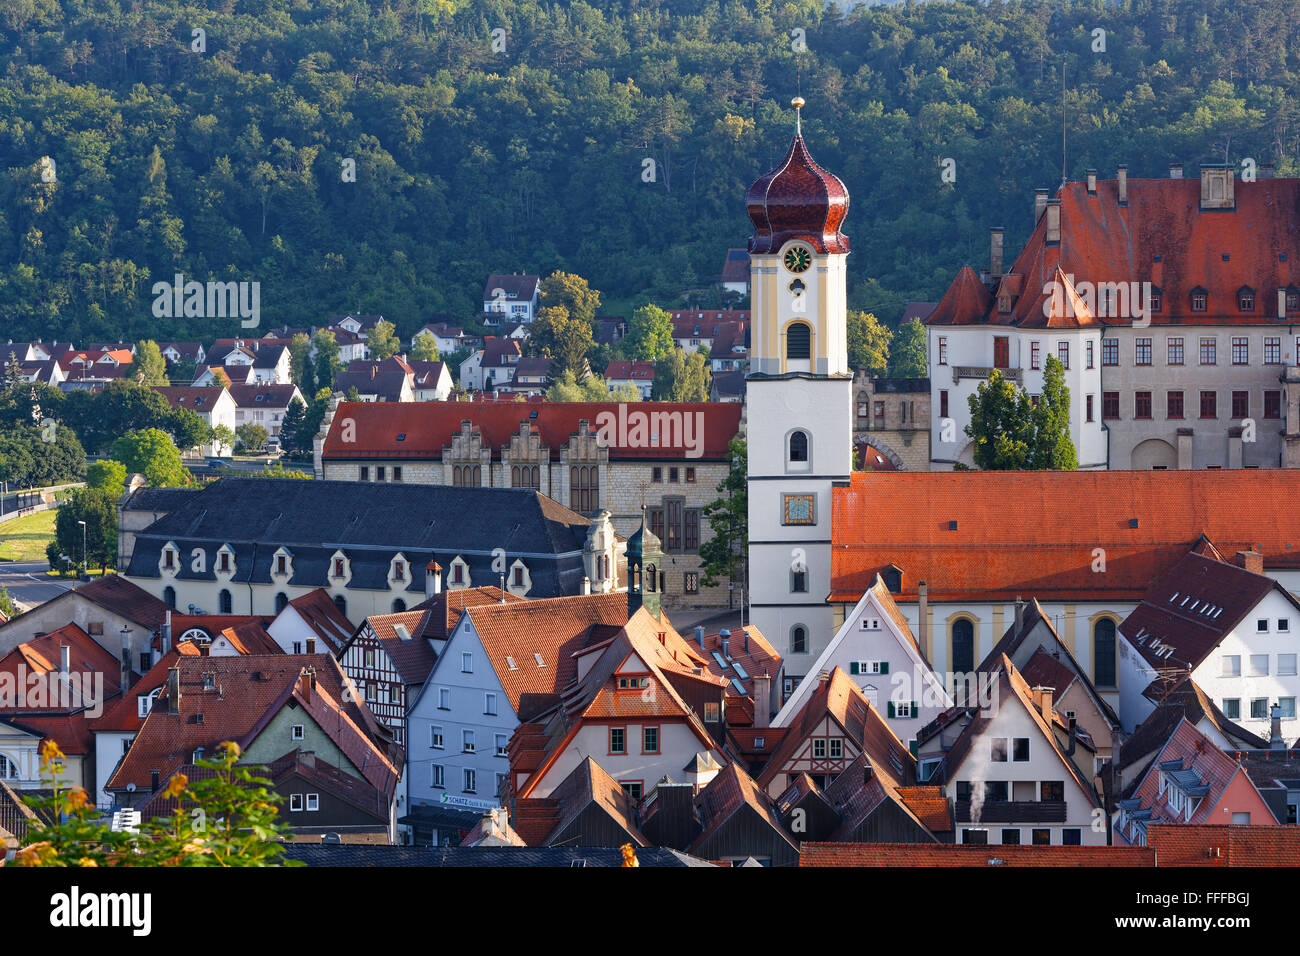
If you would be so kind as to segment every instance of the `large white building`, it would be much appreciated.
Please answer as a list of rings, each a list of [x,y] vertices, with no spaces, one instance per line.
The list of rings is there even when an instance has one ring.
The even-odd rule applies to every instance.
[[[755,231],[749,243],[753,297],[750,371],[747,377],[749,550],[752,620],[784,657],[790,672],[801,674],[831,638],[832,612],[825,599],[830,589],[831,488],[836,481],[848,481],[852,465],[851,375],[847,357],[845,270],[850,241],[839,231],[850,201],[844,183],[814,162],[798,131],[787,154],[778,167],[754,182],[747,195],[747,208]]]

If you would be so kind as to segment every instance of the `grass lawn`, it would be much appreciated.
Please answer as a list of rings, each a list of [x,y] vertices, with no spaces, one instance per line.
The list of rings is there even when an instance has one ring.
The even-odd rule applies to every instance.
[[[0,558],[24,562],[46,561],[46,545],[54,539],[56,510],[49,510],[18,518],[0,525]]]

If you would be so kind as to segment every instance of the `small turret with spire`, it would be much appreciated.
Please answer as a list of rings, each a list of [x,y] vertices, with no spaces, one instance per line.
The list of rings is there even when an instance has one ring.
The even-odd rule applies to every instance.
[[[656,618],[660,618],[661,602],[662,553],[660,540],[647,528],[646,505],[642,505],[642,525],[627,541],[626,551],[628,582],[628,615],[629,619],[643,606]]]

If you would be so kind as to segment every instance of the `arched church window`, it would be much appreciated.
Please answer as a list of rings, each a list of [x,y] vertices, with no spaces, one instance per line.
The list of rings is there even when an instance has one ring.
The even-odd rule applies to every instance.
[[[792,462],[808,462],[808,436],[806,432],[802,431],[795,431],[790,435],[789,444],[789,460]]]
[[[811,327],[805,323],[797,322],[788,327],[786,339],[786,359],[809,359],[811,352]]]

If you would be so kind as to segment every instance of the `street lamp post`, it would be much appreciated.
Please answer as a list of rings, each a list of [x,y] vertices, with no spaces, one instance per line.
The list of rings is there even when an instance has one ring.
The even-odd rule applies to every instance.
[[[88,576],[87,534],[86,523],[84,520],[79,520],[78,523],[81,527],[83,532],[83,550],[82,554],[83,576]]]

